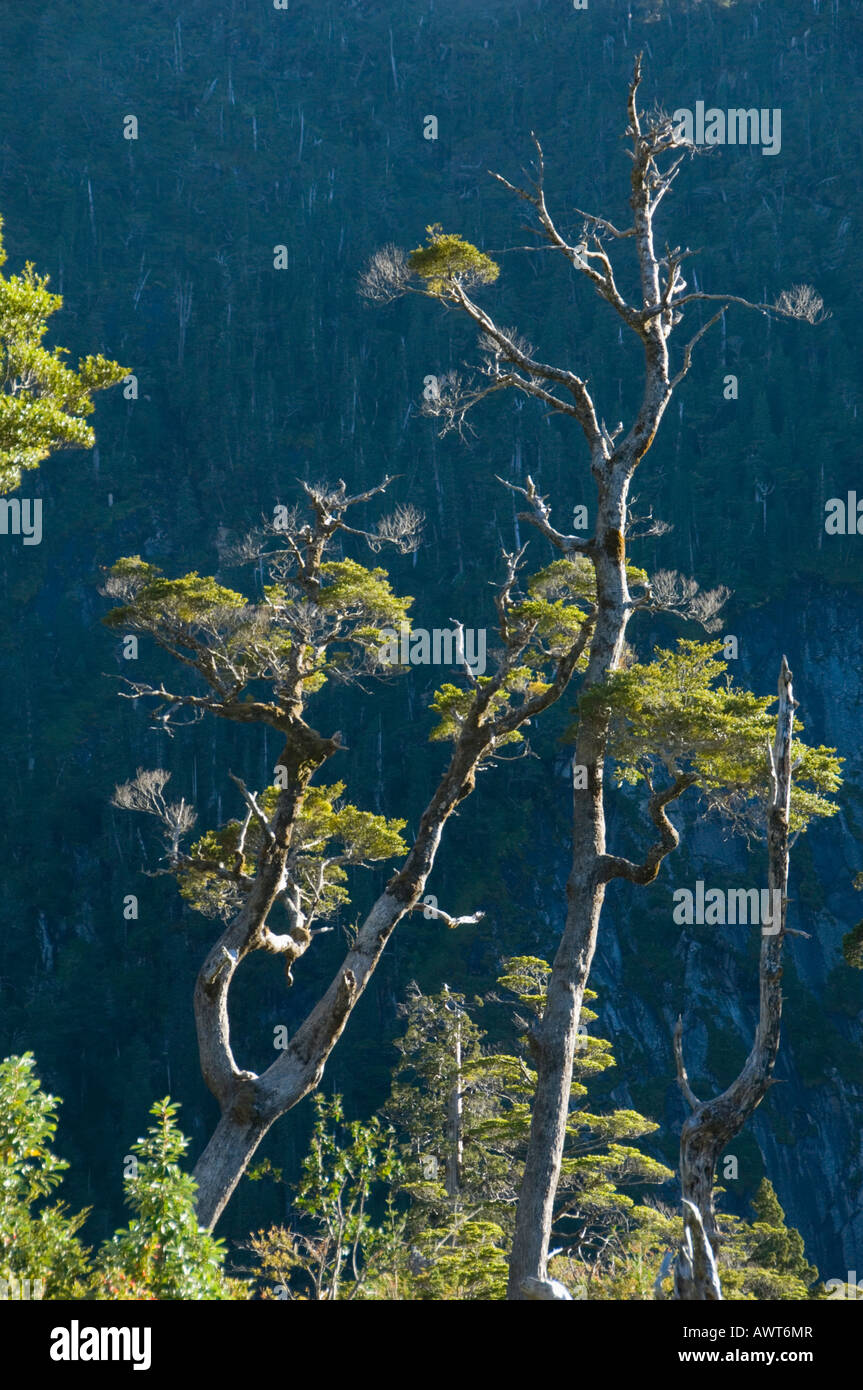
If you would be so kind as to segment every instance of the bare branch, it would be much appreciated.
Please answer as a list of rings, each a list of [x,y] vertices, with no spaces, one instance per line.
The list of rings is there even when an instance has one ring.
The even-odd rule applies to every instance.
[[[477,911],[471,915],[456,917],[451,916],[441,909],[419,901],[411,911],[422,911],[424,916],[430,918],[441,921],[449,928],[456,928],[463,925],[473,925],[483,920],[486,914],[482,911]]]
[[[250,813],[254,815],[260,825],[265,837],[271,844],[275,844],[275,837],[271,823],[261,808],[254,794],[247,787],[244,781],[229,771],[228,776],[238,788],[249,809]]]
[[[711,590],[702,590],[696,581],[672,570],[659,570],[651,577],[651,608],[671,612],[685,619],[697,622],[708,632],[716,631],[722,626],[721,619],[717,616],[732,595],[732,590],[721,585]]]
[[[660,833],[660,840],[652,846],[641,864],[636,864],[620,856],[603,855],[599,857],[598,868],[600,880],[605,881],[620,877],[637,884],[642,885],[653,882],[665,857],[679,845],[679,834],[666,815],[665,807],[699,779],[696,773],[679,774],[670,786],[659,792],[652,792],[648,802],[648,813]]]
[[[362,296],[376,303],[390,303],[409,290],[410,286],[411,273],[405,252],[393,244],[388,244],[374,254],[365,270],[360,277],[359,291]]]
[[[556,530],[550,523],[551,512],[546,500],[537,491],[532,477],[528,474],[525,487],[511,483],[496,475],[497,480],[510,490],[523,496],[532,508],[531,512],[518,513],[518,519],[533,525],[558,549],[566,553],[584,553],[590,550],[591,542],[576,535],[567,535]]]
[[[116,787],[110,802],[119,808],[138,811],[153,816],[163,824],[173,857],[177,855],[180,838],[191,830],[197,819],[195,810],[183,798],[178,802],[167,802],[162,794],[171,775],[168,771],[161,769],[146,770],[139,768],[134,779]]]
[[[823,298],[815,290],[813,286],[801,283],[793,285],[790,290],[782,291],[775,304],[776,311],[784,316],[818,326],[831,316],[830,311],[825,310]]]
[[[692,355],[693,350],[702,337],[706,334],[713,325],[720,320],[727,307],[728,302],[733,302],[722,296],[708,296],[713,299],[725,299],[722,309],[712,316],[693,336],[687,343],[684,349],[683,362],[680,369],[670,382],[670,392],[674,390],[687,374],[691,367]],[[678,300],[678,306],[684,301]],[[736,301],[743,303],[747,301]]]
[[[686,1101],[692,1112],[696,1111],[701,1103],[692,1091],[689,1081],[683,1055],[682,1032],[682,1016],[678,1016],[677,1022],[675,1027],[673,1041],[678,1083]]]

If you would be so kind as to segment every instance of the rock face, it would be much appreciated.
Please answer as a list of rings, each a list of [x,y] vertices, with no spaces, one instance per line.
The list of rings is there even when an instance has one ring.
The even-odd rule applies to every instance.
[[[725,1207],[742,1215],[760,1176],[758,1149],[790,1222],[803,1233],[807,1251],[825,1279],[859,1268],[863,1257],[863,979],[841,961],[841,937],[863,914],[851,881],[863,862],[859,837],[862,758],[857,733],[863,722],[863,601],[848,605],[834,592],[818,592],[792,604],[773,604],[738,625],[741,655],[734,675],[759,690],[772,688],[780,652],[773,649],[778,630],[794,674],[805,738],[834,747],[846,760],[840,813],[798,840],[792,852],[789,925],[810,934],[786,942],[783,1038],[775,1075],[779,1082],[727,1153],[737,1159],[738,1179],[726,1181]],[[766,870],[764,846],[746,844],[715,819],[699,818],[692,799],[675,817],[683,833],[681,846],[650,890],[609,893],[591,983],[599,993],[597,1029],[611,1039],[625,1083],[613,1092],[616,1103],[630,1100],[677,1135],[685,1112],[675,1088],[671,1040],[677,1011],[683,1012],[685,1056],[699,1098],[719,1092],[734,1077],[748,1050],[757,1013],[756,927],[679,926],[672,921],[672,891],[702,879],[727,886],[762,887]],[[610,816],[610,845],[636,855],[648,835],[634,798],[624,793]],[[662,1148],[664,1160],[675,1163],[674,1146]]]
[[[210,1127],[191,1017],[191,987],[211,934],[155,870],[161,848],[109,808],[110,791],[139,767],[167,766],[209,829],[236,812],[228,768],[258,788],[268,783],[279,748],[203,722],[173,740],[116,694],[116,676],[136,674],[101,624],[100,567],[137,552],[172,575],[229,569],[233,545],[261,516],[294,499],[295,478],[347,477],[371,488],[387,470],[428,519],[424,546],[398,575],[428,624],[494,622],[489,586],[501,554],[527,539],[495,475],[520,483],[529,469],[553,502],[555,523],[590,523],[588,461],[576,439],[519,398],[482,405],[475,448],[420,416],[424,378],[476,355],[450,317],[360,303],[356,275],[376,247],[414,244],[431,217],[489,247],[507,247],[500,312],[551,361],[590,375],[611,423],[637,410],[639,383],[598,298],[520,250],[522,213],[483,172],[515,177],[533,154],[529,130],[541,131],[562,227],[580,205],[616,219],[628,196],[620,104],[636,50],[650,55],[645,103],[697,112],[694,73],[718,108],[784,110],[781,157],[728,145],[684,168],[663,210],[662,241],[698,248],[697,285],[768,298],[812,274],[833,316],[816,331],[728,311],[668,411],[638,481],[639,507],[674,525],[670,536],[640,543],[633,560],[738,590],[739,675],[761,691],[774,690],[780,655],[788,653],[808,738],[834,744],[848,760],[842,815],[794,847],[792,924],[812,934],[789,942],[784,1037],[776,1086],[736,1144],[727,1200],[743,1211],[765,1167],[825,1278],[862,1270],[863,978],[840,965],[840,939],[863,913],[850,882],[860,865],[863,597],[843,599],[839,584],[858,584],[863,537],[825,531],[827,500],[863,494],[852,438],[860,411],[860,182],[848,176],[858,62],[846,6],[782,0],[769,7],[610,0],[581,12],[552,0],[428,4],[421,24],[408,6],[292,5],[289,22],[267,5],[184,4],[181,44],[159,6],[130,5],[120,26],[112,0],[53,0],[50,25],[9,4],[0,19],[1,208],[11,273],[30,258],[67,300],[57,335],[75,354],[96,342],[140,373],[140,397],[116,393],[96,410],[97,452],[48,460],[21,492],[45,518],[39,545],[0,535],[4,833],[0,1039],[3,1053],[32,1048],[52,1090],[64,1097],[60,1148],[73,1164],[62,1193],[73,1208],[99,1201],[87,1234],[95,1243],[124,1220],[116,1172],[155,1094],[178,1097],[197,1153]],[[619,1063],[619,1095],[662,1122],[670,1162],[683,1112],[673,1079],[672,1030],[682,1009],[690,1074],[701,1093],[726,1085],[747,1052],[755,1010],[754,934],[673,923],[671,890],[698,881],[763,885],[764,859],[683,805],[672,811],[686,838],[649,891],[610,890],[593,980]],[[568,795],[552,757],[496,768],[463,806],[437,867],[440,901],[488,911],[477,930],[407,929],[395,937],[327,1077],[359,1115],[383,1101],[398,1002],[409,979],[485,992],[505,951],[554,952],[567,870]],[[441,750],[426,743],[435,672],[421,665],[370,702],[323,691],[321,727],[346,729],[343,773],[356,800],[414,823]],[[237,1034],[249,1038],[248,1065],[266,1065],[273,1026],[286,1022],[282,971],[237,998]],[[331,976],[339,933],[318,939],[291,991],[292,1024]],[[634,797],[614,797],[611,843],[635,854],[650,836]],[[267,1217],[254,1186],[229,1213],[223,1235],[240,1238]],[[141,141],[123,139],[116,93],[134,90]],[[277,1162],[299,1165],[306,1132],[286,1125]],[[139,675],[160,678],[168,669],[142,647]],[[835,587],[805,587],[792,577],[796,563]],[[436,140],[421,124],[422,111],[447,113]],[[283,235],[291,244],[284,269],[272,257]],[[805,198],[784,193],[789,166]],[[530,566],[551,559],[533,538]],[[121,906],[133,894],[141,911],[128,921]]]

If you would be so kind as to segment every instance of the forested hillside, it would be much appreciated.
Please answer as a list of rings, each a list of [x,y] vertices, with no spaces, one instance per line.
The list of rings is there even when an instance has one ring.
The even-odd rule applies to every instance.
[[[100,351],[135,374],[137,393],[115,387],[96,403],[96,448],[55,454],[27,476],[21,495],[44,502],[41,544],[1,534],[4,787],[0,1055],[34,1053],[46,1088],[64,1098],[58,1149],[71,1163],[63,1194],[72,1207],[92,1206],[86,1235],[98,1243],[123,1221],[123,1161],[156,1096],[171,1095],[196,1159],[218,1118],[199,1071],[191,995],[214,928],[158,869],[163,849],[151,823],[112,805],[113,790],[144,767],[171,771],[171,793],[195,804],[200,835],[244,811],[229,771],[255,788],[269,785],[281,744],[273,731],[210,718],[171,732],[144,705],[120,698],[123,677],[170,685],[172,662],[144,640],[136,664],[124,659],[123,630],[106,627],[105,571],[133,555],[175,577],[193,571],[239,586],[231,545],[307,484],[344,479],[356,494],[395,474],[387,499],[425,514],[420,548],[385,558],[394,591],[414,596],[410,620],[423,627],[493,628],[502,552],[528,541],[531,572],[555,558],[496,475],[549,496],[559,526],[592,500],[589,460],[576,431],[538,401],[505,392],[477,406],[462,436],[422,413],[424,386],[473,358],[475,336],[463,317],[409,296],[381,307],[359,294],[360,275],[380,246],[419,247],[436,223],[471,242],[501,268],[481,300],[498,322],[516,325],[543,358],[584,372],[609,428],[639,408],[639,357],[596,294],[535,241],[524,207],[488,171],[522,185],[541,138],[548,201],[567,236],[579,236],[578,207],[626,223],[630,170],[624,142],[626,92],[636,53],[643,52],[643,106],[781,109],[781,149],[720,145],[686,162],[663,209],[662,236],[700,252],[685,268],[690,286],[771,304],[793,284],[812,284],[831,315],[814,327],[732,308],[702,341],[633,487],[670,531],[631,541],[631,564],[731,588],[719,636],[736,635],[735,683],[768,697],[787,654],[806,740],[845,758],[839,814],[793,844],[789,898],[794,936],[786,946],[779,1080],[737,1141],[724,1207],[742,1219],[778,1200],[823,1280],[859,1266],[863,1221],[863,982],[842,956],[842,938],[862,915],[853,879],[863,866],[860,733],[863,693],[863,540],[825,531],[825,503],[862,487],[858,445],[861,381],[860,0],[592,0],[583,12],[562,0],[293,0],[284,12],[260,0],[51,0],[0,14],[0,209],[9,273],[31,260],[64,300],[51,331],[75,358]],[[490,995],[511,958],[552,959],[561,932],[569,867],[572,695],[565,695],[529,729],[532,755],[485,769],[446,832],[428,889],[450,915],[485,915],[454,930],[417,912],[399,925],[325,1070],[322,1093],[343,1095],[346,1117],[367,1122],[390,1098],[410,999],[451,992],[471,1002],[493,1047],[511,1047],[511,1018]],[[690,802],[673,811],[682,843],[650,886],[612,885],[591,979],[598,1030],[617,1062],[591,1077],[590,1106],[647,1117],[639,1148],[670,1207],[684,1105],[675,1077],[673,1026],[682,1012],[693,1090],[713,1095],[735,1077],[750,1046],[759,995],[756,940],[736,929],[674,922],[674,888],[766,881],[765,849]],[[429,705],[447,673],[420,664],[367,699],[334,681],[320,694],[315,727],[341,731],[345,748],[327,770],[366,811],[405,821],[409,840],[446,758]],[[267,957],[248,963],[231,996],[240,1064],[261,1071],[272,1061],[274,1028],[293,1029],[319,997],[393,867],[378,862],[351,883],[351,906],[296,967],[293,986]],[[284,1218],[291,1198],[280,1185],[242,1181],[217,1229],[230,1242]],[[258,1153],[296,1184],[316,1117],[308,1099],[272,1129]],[[625,787],[608,819],[615,851],[639,859],[649,831],[636,790]],[[633,661],[700,632],[667,615],[648,614],[629,630]]]

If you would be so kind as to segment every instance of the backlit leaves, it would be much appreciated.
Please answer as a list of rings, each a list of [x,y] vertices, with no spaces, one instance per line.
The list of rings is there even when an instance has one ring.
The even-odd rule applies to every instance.
[[[7,278],[0,274],[0,494],[18,487],[23,471],[35,468],[54,451],[65,448],[92,448],[95,435],[85,419],[94,411],[93,394],[123,380],[129,370],[99,354],[81,358],[76,371],[63,361],[68,351],[60,346],[49,350],[42,345],[50,317],[62,307],[62,298],[48,290],[48,278],[38,275],[29,261],[20,275]],[[5,262],[0,217],[0,266]]]

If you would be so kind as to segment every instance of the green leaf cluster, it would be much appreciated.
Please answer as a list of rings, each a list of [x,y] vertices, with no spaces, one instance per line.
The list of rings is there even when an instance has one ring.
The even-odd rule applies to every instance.
[[[110,629],[148,633],[170,653],[194,667],[220,695],[235,699],[252,680],[266,680],[278,686],[290,678],[308,695],[320,689],[330,671],[347,671],[352,647],[375,667],[384,638],[383,629],[406,621],[411,598],[394,595],[384,568],[369,569],[351,560],[325,562],[319,567],[323,583],[313,587],[314,596],[290,579],[265,586],[263,602],[253,602],[240,593],[194,571],[177,579],[166,579],[159,568],[136,555],[119,559],[107,571],[106,593],[126,600],[103,617]]]
[[[439,721],[429,735],[430,741],[447,741],[457,739],[474,702],[474,691],[446,682],[435,693],[429,709],[439,716]],[[511,672],[501,688],[489,700],[483,717],[485,721],[492,719],[510,706],[512,694],[532,695],[547,689],[547,685],[535,679],[534,674],[528,667],[520,667]],[[523,736],[519,730],[512,730],[496,740],[499,747],[523,741]],[[477,683],[481,686],[490,683],[491,677],[479,676]]]
[[[45,1299],[83,1298],[88,1275],[88,1260],[76,1234],[87,1218],[87,1210],[70,1216],[63,1203],[48,1204],[44,1202],[59,1184],[69,1164],[53,1153],[52,1145],[56,1133],[58,1098],[44,1092],[34,1071],[36,1059],[29,1053],[0,1060],[0,1279],[7,1284],[7,1297],[16,1298],[16,1287],[23,1281],[29,1281],[30,1298],[39,1297],[37,1285],[41,1282]]]
[[[715,805],[739,808],[746,801],[763,804],[770,794],[770,747],[775,735],[775,715],[770,712],[778,697],[761,697],[734,685],[720,656],[724,644],[680,640],[674,650],[656,648],[652,662],[634,663],[579,695],[580,718],[599,708],[608,712],[610,720],[610,747],[619,780],[634,784],[661,768],[671,776],[692,772]],[[829,799],[841,786],[841,761],[832,748],[808,746],[796,737],[792,745],[793,778],[790,829],[803,830],[814,818],[835,815],[838,805]]]
[[[341,1096],[326,1097],[318,1091],[313,1098],[315,1120],[309,1150],[303,1162],[294,1204],[300,1217],[294,1227],[281,1226],[258,1232],[247,1245],[257,1259],[256,1272],[263,1299],[333,1301],[367,1296],[399,1261],[404,1227],[388,1194],[384,1222],[375,1225],[369,1211],[372,1196],[382,1188],[391,1190],[401,1170],[392,1131],[377,1115],[368,1122],[345,1121]],[[283,1175],[266,1160],[248,1173],[254,1181],[268,1175],[281,1183]]]
[[[240,1281],[228,1279],[223,1272],[225,1253],[224,1242],[215,1238],[199,1225],[195,1210],[195,1180],[179,1166],[189,1142],[176,1123],[177,1104],[165,1097],[150,1108],[156,1122],[130,1149],[138,1157],[134,1169],[124,1180],[125,1200],[135,1213],[128,1226],[103,1245],[98,1262],[102,1278],[102,1298],[115,1299],[124,1286],[147,1290],[149,1296],[161,1300],[245,1300],[249,1292]]]
[[[495,281],[499,277],[500,268],[494,261],[472,244],[456,234],[444,233],[440,223],[426,227],[426,245],[415,248],[407,257],[409,268],[424,281],[428,293],[440,296],[451,294],[453,285],[458,284],[466,288]]]
[[[401,835],[407,821],[364,811],[349,803],[342,803],[345,783],[308,787],[294,827],[289,872],[307,903],[314,902],[314,916],[327,918],[348,901],[346,866],[360,867],[404,854],[408,848]],[[212,866],[235,866],[240,841],[241,821],[232,819],[219,829],[208,831],[189,848],[188,862],[177,873],[181,894],[195,909],[210,917],[226,917],[236,910],[240,901],[236,887],[219,876]],[[240,871],[249,878],[253,877],[264,839],[260,823],[253,817],[247,828]],[[276,810],[281,788],[273,785],[263,791],[258,801],[264,814],[270,817]]]
[[[94,411],[93,394],[123,380],[129,370],[99,354],[81,358],[76,371],[63,362],[68,350],[58,346],[49,350],[42,345],[50,317],[62,307],[62,297],[48,291],[48,277],[40,276],[29,261],[20,275],[6,277],[0,272],[0,494],[20,486],[22,472],[35,468],[54,451],[66,448],[92,448],[95,435],[85,419]],[[0,267],[6,262],[0,217]]]
[[[466,1221],[489,1222],[502,1232],[504,1253],[512,1230],[513,1209],[528,1140],[536,1075],[525,1035],[510,1052],[489,1046],[486,1033],[478,1027],[467,999],[447,989],[438,995],[424,996],[414,985],[405,1006],[407,1027],[396,1045],[400,1053],[386,1110],[401,1137],[405,1172],[402,1189],[411,1201],[407,1225],[418,1248],[437,1242],[439,1249],[459,1250]],[[584,1252],[603,1240],[612,1223],[637,1211],[637,1204],[621,1187],[662,1184],[673,1176],[670,1170],[635,1147],[638,1140],[659,1127],[631,1109],[594,1116],[584,1106],[591,1078],[615,1064],[608,1042],[583,1034],[575,1059],[571,1106],[555,1221],[554,1243],[572,1244]],[[520,1008],[537,1018],[544,1009],[550,965],[539,958],[525,956],[506,959],[497,985],[516,996]],[[452,1097],[460,1096],[459,1140],[452,1130]],[[597,1015],[587,1007],[581,1016],[592,1023]],[[502,1002],[495,993],[489,1002]]]
[[[137,1160],[124,1180],[126,1200],[137,1216],[94,1254],[77,1237],[89,1211],[69,1215],[62,1203],[45,1204],[69,1165],[53,1152],[59,1100],[42,1090],[30,1052],[0,1061],[0,1277],[10,1298],[26,1296],[15,1291],[28,1280],[30,1297],[54,1300],[199,1299],[246,1299],[246,1285],[223,1275],[224,1246],[198,1225],[195,1209],[196,1183],[178,1164],[189,1142],[176,1125],[177,1106],[166,1097],[151,1108],[158,1122],[131,1149]]]
[[[786,1225],[785,1213],[769,1180],[764,1177],[751,1203],[755,1219],[751,1224],[729,1216],[722,1217],[723,1237],[719,1262],[723,1293],[728,1300],[806,1300],[818,1296],[818,1270],[806,1260],[803,1239],[797,1230]]]

